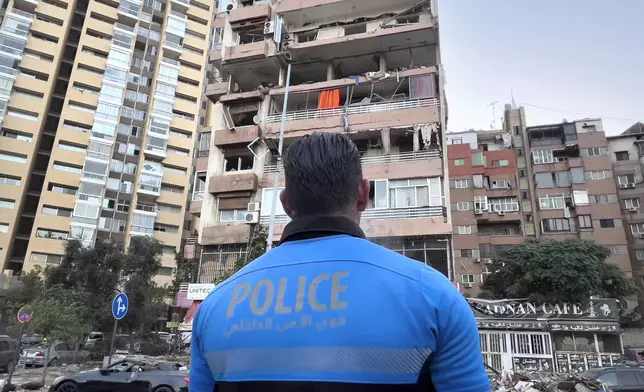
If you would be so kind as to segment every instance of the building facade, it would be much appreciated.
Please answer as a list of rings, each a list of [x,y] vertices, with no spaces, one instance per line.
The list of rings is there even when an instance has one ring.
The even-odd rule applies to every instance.
[[[4,47],[14,47],[10,52],[2,50],[2,76],[5,96],[0,144],[0,190],[6,209],[0,209],[0,246],[3,250],[3,266],[17,271],[59,262],[66,238],[80,238],[87,246],[99,239],[111,238],[127,244],[133,235],[155,235],[164,245],[163,266],[157,280],[169,283],[174,267],[174,251],[181,243],[191,182],[193,152],[199,127],[205,123],[204,78],[212,20],[212,3],[201,0],[123,0],[119,1],[73,0],[35,1],[27,0],[5,0],[1,38]]]
[[[536,237],[560,239],[573,238],[593,240],[610,248],[612,252],[608,261],[617,265],[630,277],[633,271],[613,167],[608,151],[608,142],[600,120],[590,119],[526,128],[524,108],[513,109],[506,107],[504,131],[477,131],[448,134],[448,147],[456,271],[458,281],[465,292],[475,297],[488,272],[486,265],[503,248],[520,243],[527,237]]]
[[[202,271],[201,281],[207,283],[231,268],[235,261],[244,254],[255,225],[268,225],[274,198],[273,187],[276,172],[280,191],[285,184],[278,153],[279,135],[283,123],[285,149],[296,140],[315,131],[346,133],[354,140],[363,157],[364,176],[371,180],[372,195],[369,207],[363,215],[363,228],[369,239],[417,260],[430,264],[448,276],[452,276],[449,199],[443,142],[447,113],[440,60],[438,21],[435,2],[401,1],[396,2],[344,0],[283,0],[271,3],[260,1],[221,1],[215,19],[210,58],[212,68],[206,92],[212,103],[208,111],[210,134],[201,136],[211,144],[197,166],[190,212],[199,217]],[[273,242],[277,241],[288,218],[278,201]]]

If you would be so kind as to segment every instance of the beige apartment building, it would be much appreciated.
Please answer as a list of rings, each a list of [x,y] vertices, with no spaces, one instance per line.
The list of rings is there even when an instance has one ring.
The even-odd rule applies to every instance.
[[[372,181],[372,202],[364,214],[362,226],[369,239],[422,262],[430,264],[448,276],[452,276],[448,183],[443,138],[448,116],[440,57],[436,1],[280,0],[270,2],[223,0],[218,5],[209,60],[212,67],[206,92],[211,101],[207,116],[210,133],[201,135],[190,211],[199,219],[199,241],[201,245],[201,282],[208,282],[232,267],[235,261],[245,253],[254,225],[269,225],[273,197],[274,174],[279,173],[279,192],[285,184],[278,153],[280,127],[284,119],[284,148],[313,131],[346,133],[354,140],[363,157],[363,174]],[[278,201],[273,241],[278,241],[288,218]]]
[[[180,245],[186,219],[186,204],[190,191],[193,153],[198,130],[205,122],[204,81],[212,19],[212,3],[204,0],[3,0],[0,34],[0,196],[0,244],[3,267],[17,271],[60,262],[65,238],[79,238],[88,246],[98,239],[111,238],[127,243],[134,235],[154,235],[164,244],[163,267],[157,280],[164,283],[171,281],[174,267],[173,253]]]
[[[625,183],[611,161],[609,145],[600,119],[590,119],[531,127],[526,126],[524,109],[506,107],[504,129],[499,131],[476,131],[448,134],[450,185],[456,277],[463,292],[475,296],[489,271],[486,266],[495,255],[506,247],[521,243],[527,237],[538,237],[562,240],[567,238],[590,239],[611,249],[612,253],[608,261],[617,265],[630,276],[633,271],[622,214],[624,205],[617,196],[625,187],[615,185]]]

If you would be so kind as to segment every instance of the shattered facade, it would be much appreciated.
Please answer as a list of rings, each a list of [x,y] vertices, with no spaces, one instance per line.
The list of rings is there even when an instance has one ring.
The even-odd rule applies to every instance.
[[[285,184],[277,148],[284,113],[284,149],[299,138],[316,131],[345,133],[352,138],[362,155],[364,176],[372,181],[372,195],[369,207],[363,215],[363,229],[370,239],[415,259],[433,265],[447,276],[452,276],[448,183],[443,142],[447,113],[440,57],[436,8],[432,1],[404,0],[393,3],[385,1],[331,0],[228,1],[220,1],[209,56],[211,71],[206,93],[212,103],[208,109],[209,128],[210,153],[198,162],[191,212],[200,220],[199,242],[203,247],[203,281],[211,281],[210,270],[220,271],[228,269],[248,243],[253,224],[268,225],[273,199],[274,172],[279,172],[280,187]],[[275,242],[289,219],[277,202]]]

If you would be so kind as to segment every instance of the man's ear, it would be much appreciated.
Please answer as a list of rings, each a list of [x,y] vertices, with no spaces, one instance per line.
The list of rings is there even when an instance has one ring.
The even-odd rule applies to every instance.
[[[280,192],[280,201],[282,205],[284,210],[289,217],[293,218],[292,212],[293,212],[291,207],[287,199],[285,190],[282,190],[282,192]]]
[[[357,193],[357,208],[359,212],[363,212],[367,208],[369,199],[370,188],[370,184],[368,179],[364,179],[359,182]]]

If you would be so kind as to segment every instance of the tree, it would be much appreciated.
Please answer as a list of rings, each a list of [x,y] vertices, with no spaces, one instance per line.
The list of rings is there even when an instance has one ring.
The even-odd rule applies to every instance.
[[[623,300],[635,294],[637,289],[632,280],[626,277],[618,266],[605,262],[611,253],[609,249],[592,241],[568,239],[563,241],[548,239],[528,239],[522,243],[504,250],[494,259],[490,269],[490,273],[483,284],[481,297],[497,299],[506,298],[526,298],[536,302],[586,302],[593,296]]]
[[[10,288],[3,297],[0,297],[0,310],[4,319],[16,319],[17,313],[21,307],[32,303],[40,296],[43,291],[44,284],[42,278],[42,268],[37,265],[34,269],[22,274],[17,284]]]
[[[217,284],[221,283],[233,275],[247,264],[266,253],[268,233],[265,227],[261,225],[256,224],[252,232],[247,247],[247,251],[244,258],[240,258],[235,261],[233,268],[225,273],[218,276],[214,279],[213,283]]]
[[[197,281],[199,262],[199,258],[194,258],[188,259],[184,257],[183,246],[180,252],[175,252],[176,271],[171,288],[171,294],[176,295],[182,283],[193,283]]]
[[[123,280],[123,288],[129,299],[129,310],[123,321],[128,327],[130,334],[138,329],[142,332],[145,327],[158,319],[151,310],[153,300],[158,293],[157,287],[151,279],[159,272],[161,265],[162,244],[153,237],[136,236],[131,238],[122,272]],[[168,292],[164,291],[164,299]]]

